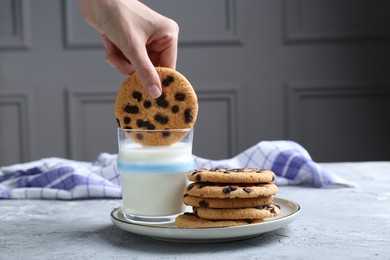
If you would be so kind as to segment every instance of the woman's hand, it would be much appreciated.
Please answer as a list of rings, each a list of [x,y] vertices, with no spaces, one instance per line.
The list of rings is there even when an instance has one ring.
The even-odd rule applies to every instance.
[[[102,34],[103,45],[106,53],[106,61],[122,73],[127,74],[136,73],[142,84],[151,97],[156,98],[161,95],[161,83],[158,75],[154,67],[157,66],[176,68],[177,50],[179,28],[176,22],[159,14],[136,0],[76,0],[86,21],[98,31]]]

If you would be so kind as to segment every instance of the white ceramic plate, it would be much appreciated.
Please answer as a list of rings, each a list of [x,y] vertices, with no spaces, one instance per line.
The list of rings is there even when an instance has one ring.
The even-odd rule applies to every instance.
[[[295,202],[280,198],[274,198],[274,204],[281,206],[281,212],[279,216],[267,219],[260,223],[229,227],[207,228],[185,229],[177,228],[174,223],[164,224],[144,225],[131,223],[124,218],[121,207],[115,208],[111,213],[112,222],[118,227],[126,231],[136,234],[147,236],[155,239],[173,242],[190,243],[198,243],[221,242],[247,239],[250,238],[255,237],[263,233],[275,230],[284,227],[293,221],[299,214],[300,210],[300,206]]]

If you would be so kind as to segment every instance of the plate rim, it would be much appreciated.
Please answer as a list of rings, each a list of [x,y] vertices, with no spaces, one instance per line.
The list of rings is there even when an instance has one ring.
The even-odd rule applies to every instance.
[[[186,242],[207,240],[207,242],[217,240],[236,240],[241,237],[244,239],[244,237],[249,238],[287,226],[290,223],[301,213],[301,207],[297,202],[282,198],[276,197],[274,199],[275,204],[279,203],[287,205],[292,204],[290,208],[292,212],[282,217],[268,218],[264,222],[245,225],[226,227],[198,228],[181,228],[165,225],[144,225],[123,220],[114,215],[116,214],[121,210],[121,206],[114,208],[110,214],[113,224],[122,229],[133,234],[141,235],[161,240],[181,242]],[[249,233],[244,231],[245,235],[235,235],[234,230],[246,231],[248,229]],[[269,227],[263,230],[256,230],[265,226]],[[209,234],[212,232],[213,237],[211,239]],[[152,230],[162,232],[147,232]],[[234,233],[229,235],[223,233]],[[130,231],[127,227],[132,227]],[[191,237],[190,234],[196,235]],[[143,230],[146,232],[140,232]]]

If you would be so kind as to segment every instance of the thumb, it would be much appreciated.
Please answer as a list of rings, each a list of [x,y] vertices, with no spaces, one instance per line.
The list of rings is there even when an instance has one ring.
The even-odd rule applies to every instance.
[[[141,84],[149,94],[153,98],[157,98],[161,95],[162,91],[161,85],[160,78],[154,66],[148,56],[145,47],[143,50],[139,50],[136,55],[133,56],[131,62],[139,80]]]

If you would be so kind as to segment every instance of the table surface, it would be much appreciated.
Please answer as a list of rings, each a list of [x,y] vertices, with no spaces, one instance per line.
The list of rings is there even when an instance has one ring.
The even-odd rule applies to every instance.
[[[0,259],[209,259],[380,259],[390,259],[390,162],[361,162],[357,163],[325,163],[320,166],[358,185],[353,188],[321,189],[304,187],[280,186],[277,196],[298,202],[302,208],[298,218],[287,226],[246,240],[221,243],[187,244],[165,242],[123,231],[112,224],[110,214],[113,209],[121,205],[121,200],[86,200],[70,201],[48,200],[0,200]]]

